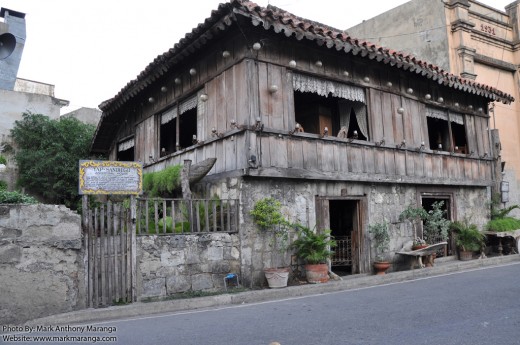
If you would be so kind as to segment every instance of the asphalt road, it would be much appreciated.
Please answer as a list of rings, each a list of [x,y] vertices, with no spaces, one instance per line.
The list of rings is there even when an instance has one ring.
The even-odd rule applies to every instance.
[[[520,263],[505,266],[488,268],[412,281],[360,289],[262,303],[192,311],[163,315],[113,321],[88,326],[114,327],[111,332],[39,332],[38,335],[53,336],[117,336],[117,342],[97,342],[105,344],[207,345],[214,344],[267,345],[276,341],[282,345],[329,344],[371,344],[398,345],[435,344],[439,345],[520,344]],[[80,344],[66,341],[55,344]],[[18,341],[12,344],[30,344]],[[47,345],[52,342],[35,342]],[[24,334],[32,337],[36,334]]]

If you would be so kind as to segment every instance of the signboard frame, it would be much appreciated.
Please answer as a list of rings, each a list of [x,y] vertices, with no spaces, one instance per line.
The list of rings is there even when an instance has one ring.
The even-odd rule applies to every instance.
[[[79,195],[138,195],[142,193],[142,184],[143,180],[142,163],[131,161],[113,161],[91,160],[79,160]]]

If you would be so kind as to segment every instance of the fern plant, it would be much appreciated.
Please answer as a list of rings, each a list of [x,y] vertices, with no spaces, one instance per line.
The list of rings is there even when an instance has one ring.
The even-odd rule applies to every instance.
[[[298,238],[292,243],[291,248],[295,249],[296,256],[302,259],[308,264],[315,264],[326,263],[328,259],[330,259],[334,253],[331,249],[338,245],[331,235],[331,230],[324,230],[319,233],[313,231],[309,228],[296,223],[295,227],[298,233]]]
[[[492,199],[490,211],[491,219],[485,226],[485,229],[489,231],[500,232],[511,231],[515,230],[520,229],[520,220],[516,218],[508,215],[509,213],[515,209],[520,209],[519,205],[514,205],[501,209],[498,207],[499,201],[495,198]]]
[[[463,222],[458,221],[451,224],[450,227],[456,235],[456,245],[463,251],[478,251],[485,247],[485,235],[481,232],[480,232],[475,224],[470,224],[466,218]]]

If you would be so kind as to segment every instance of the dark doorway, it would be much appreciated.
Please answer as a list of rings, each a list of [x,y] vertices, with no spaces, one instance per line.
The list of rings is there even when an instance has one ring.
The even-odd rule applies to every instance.
[[[451,201],[449,196],[422,196],[422,207],[428,212],[433,209],[433,204],[437,202],[442,202],[441,209],[445,212],[444,217],[449,220],[452,220],[451,207]],[[449,234],[447,249],[446,253],[444,253],[444,250],[438,252],[437,254],[438,258],[440,256],[453,255],[453,249],[451,231]],[[438,242],[442,242],[442,239],[438,239]]]
[[[331,261],[332,271],[340,276],[350,274],[359,273],[359,235],[360,231],[359,200],[329,200],[329,210],[330,228],[334,237],[337,242],[337,247],[334,249],[335,253]]]

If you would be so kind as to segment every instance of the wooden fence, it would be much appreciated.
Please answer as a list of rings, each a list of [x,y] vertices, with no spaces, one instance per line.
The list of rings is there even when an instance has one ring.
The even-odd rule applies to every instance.
[[[85,233],[88,278],[87,285],[87,306],[97,308],[122,303],[129,303],[136,300],[135,227],[131,218],[131,209],[125,208],[120,204],[108,203],[97,208],[86,210],[83,219],[83,226]]]
[[[189,200],[179,199],[137,199],[137,219],[136,223],[138,235],[157,234],[157,235],[174,234],[208,233],[215,232],[225,232],[229,233],[238,232],[238,225],[239,221],[238,208],[239,204],[237,199],[222,200],[218,199],[193,199]]]

